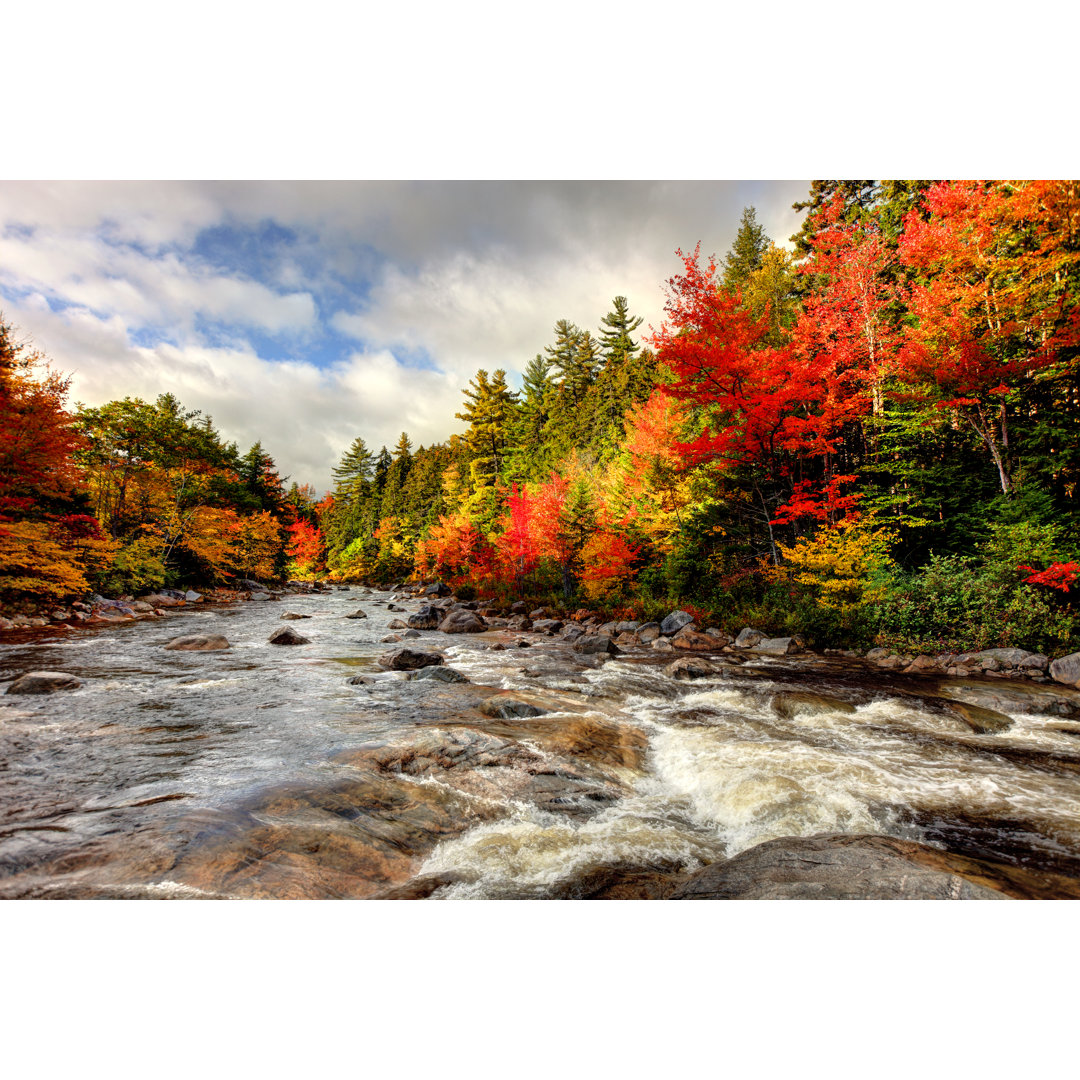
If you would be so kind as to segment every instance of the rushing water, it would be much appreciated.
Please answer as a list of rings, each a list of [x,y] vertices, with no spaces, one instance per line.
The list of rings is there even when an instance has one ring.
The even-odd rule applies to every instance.
[[[940,680],[883,674],[859,662],[804,657],[726,665],[715,677],[679,683],[663,671],[672,658],[642,647],[605,663],[576,654],[562,641],[501,631],[469,636],[424,632],[415,646],[439,649],[471,682],[449,685],[381,671],[376,662],[391,619],[387,594],[357,589],[258,603],[188,609],[164,619],[10,638],[0,647],[0,676],[5,682],[28,670],[69,671],[84,680],[79,690],[41,697],[0,696],[0,896],[322,897],[375,895],[416,878],[438,876],[437,898],[558,896],[564,882],[601,865],[688,871],[777,837],[833,832],[889,834],[981,858],[1080,879],[1080,693],[998,680]],[[942,702],[945,697],[991,707],[1014,720],[1007,732],[977,733]],[[223,633],[233,646],[226,652],[165,652],[162,644],[181,633]],[[545,710],[536,717],[488,715],[478,707],[497,691]],[[312,617],[288,624],[312,639],[309,645],[283,648],[266,642],[287,609]],[[345,619],[359,606],[369,618]]]

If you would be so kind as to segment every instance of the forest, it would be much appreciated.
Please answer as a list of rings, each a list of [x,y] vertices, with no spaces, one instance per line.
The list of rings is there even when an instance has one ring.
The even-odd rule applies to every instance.
[[[728,630],[748,624],[832,646],[884,645],[923,652],[1016,645],[1056,654],[1080,649],[1080,303],[1080,183],[1073,181],[816,181],[796,209],[805,213],[791,250],[770,238],[747,206],[730,250],[720,258],[679,250],[681,270],[666,283],[665,323],[648,335],[624,295],[588,329],[557,316],[550,339],[525,366],[520,390],[512,389],[504,369],[474,373],[455,416],[465,431],[435,446],[415,446],[406,431],[390,450],[357,436],[336,465],[329,493],[283,478],[259,442],[242,454],[201,413],[164,394],[152,403],[130,397],[93,407],[69,404],[69,381],[0,318],[0,602],[7,611],[38,611],[93,593],[135,595],[174,585],[225,586],[244,580],[445,581],[463,598],[528,599],[551,607],[646,619],[677,606]]]

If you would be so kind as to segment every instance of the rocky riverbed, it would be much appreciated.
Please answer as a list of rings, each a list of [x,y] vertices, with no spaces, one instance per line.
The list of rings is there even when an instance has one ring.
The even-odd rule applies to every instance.
[[[0,897],[559,898],[1080,898],[1080,692],[1055,677],[1048,658],[978,654],[880,664],[889,657],[811,654],[796,638],[771,639],[748,627],[735,640],[678,612],[655,624],[562,620],[545,611],[501,611],[457,603],[434,587],[427,596],[342,587],[316,592],[248,591],[250,602],[155,604],[136,622],[125,612],[7,634],[0,648]]]

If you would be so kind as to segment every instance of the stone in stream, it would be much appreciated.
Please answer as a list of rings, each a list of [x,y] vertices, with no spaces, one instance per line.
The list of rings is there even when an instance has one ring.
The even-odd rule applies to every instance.
[[[353,613],[343,616],[348,619],[366,619],[367,617],[366,613],[362,609],[358,609]]]
[[[564,623],[556,619],[542,619],[533,621],[532,628],[533,632],[547,634],[553,634],[563,629]]]
[[[1080,651],[1054,660],[1049,666],[1050,677],[1055,681],[1063,685],[1070,687],[1080,688]]]
[[[735,647],[742,649],[751,649],[765,639],[765,635],[759,631],[750,627],[744,627],[737,636],[734,642]]]
[[[392,670],[401,670],[408,671],[436,665],[441,665],[445,663],[443,656],[437,653],[427,652],[405,648],[382,654],[378,659],[380,666]]]
[[[509,719],[527,717],[534,717],[544,715],[548,710],[514,697],[511,691],[506,691],[495,695],[485,701],[479,706],[479,710],[486,716],[499,719]]]
[[[418,612],[408,617],[406,621],[409,627],[418,630],[432,630],[437,628],[444,617],[442,612],[437,608],[431,605],[423,605]]]
[[[675,610],[666,616],[660,625],[660,634],[667,636],[671,636],[675,634],[684,627],[689,625],[695,622],[693,616],[686,612],[681,610]]]
[[[289,621],[312,618],[312,616],[308,614],[302,614],[291,612],[286,612],[279,616],[279,619]]]
[[[607,635],[590,635],[581,638],[574,643],[573,647],[576,652],[586,655],[604,654],[611,655],[619,655],[621,651]]]
[[[715,676],[722,671],[722,667],[700,658],[683,657],[668,665],[663,672],[670,677],[682,681],[693,680]]]
[[[186,651],[217,651],[229,649],[231,645],[223,635],[186,635],[172,639],[162,647],[167,650]]]
[[[6,692],[10,694],[49,694],[60,691],[76,689],[82,685],[82,681],[70,673],[47,671],[35,671],[26,673],[15,680],[9,685]]]
[[[1013,719],[1005,714],[995,710],[964,702],[949,700],[943,700],[943,704],[967,723],[978,734],[993,734],[1008,730],[1013,726]]]
[[[346,678],[346,684],[355,686],[360,685],[369,685],[375,681],[367,676],[359,675]]]
[[[762,843],[728,860],[709,865],[695,874],[673,892],[670,899],[931,899],[1007,899],[1007,870],[911,842],[880,835],[827,834],[810,837],[785,837]]]
[[[854,714],[856,710],[855,706],[849,702],[826,694],[810,691],[789,691],[776,694],[771,701],[771,707],[774,713],[783,719],[791,720],[800,715],[817,715],[828,713]]]
[[[636,632],[640,642],[644,644],[648,644],[656,640],[660,633],[660,624],[656,622],[648,622],[639,626]]]
[[[803,651],[795,637],[779,637],[781,638],[763,639],[750,649],[752,651],[763,655],[782,656]]]
[[[439,625],[438,629],[447,634],[470,633],[480,633],[485,631],[487,627],[483,619],[471,611],[460,609],[451,612]]]
[[[409,624],[399,619],[392,619],[387,625],[387,629],[394,630],[404,630],[409,629]]]
[[[310,644],[310,639],[300,634],[291,627],[283,627],[274,632],[268,639],[269,643],[276,645],[289,646]]]
[[[717,651],[727,642],[719,638],[692,630],[688,625],[682,629],[671,638],[671,643],[675,648],[699,651]]]
[[[414,672],[410,672],[408,676],[409,680],[416,680],[433,681],[445,683],[467,683],[471,681],[464,674],[457,670],[446,666],[429,666]]]

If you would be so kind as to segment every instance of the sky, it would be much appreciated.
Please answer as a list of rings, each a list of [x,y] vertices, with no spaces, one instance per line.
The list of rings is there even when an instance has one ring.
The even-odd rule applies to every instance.
[[[616,295],[627,296],[632,312],[657,329],[663,319],[664,283],[681,268],[675,249],[726,254],[745,206],[753,205],[769,237],[785,245],[801,220],[790,204],[806,195],[810,182],[493,181],[165,182],[137,181],[0,182],[0,312],[71,378],[70,401],[93,405],[129,396],[151,401],[166,391],[213,420],[221,434],[244,450],[260,439],[283,475],[326,491],[332,468],[358,435],[371,447],[393,446],[404,430],[416,445],[442,441],[464,427],[453,415],[463,406],[462,390],[479,369],[505,369],[514,386],[528,361],[553,341],[553,325],[562,317],[595,332]]]

